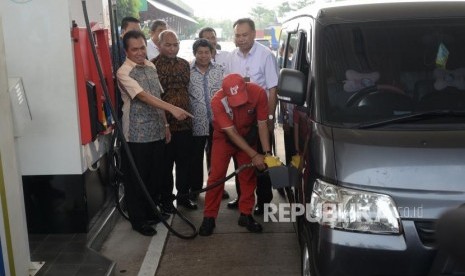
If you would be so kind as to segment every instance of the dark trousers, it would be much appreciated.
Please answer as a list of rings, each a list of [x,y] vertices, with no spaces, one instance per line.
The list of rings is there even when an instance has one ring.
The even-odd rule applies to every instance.
[[[163,159],[165,148],[165,139],[160,141],[145,143],[128,143],[131,152],[137,169],[152,199],[157,201],[160,193],[162,183],[160,176],[163,171]],[[122,167],[124,174],[123,178],[125,191],[125,200],[130,220],[133,227],[138,228],[147,221],[155,216],[142,189],[137,181],[136,175],[131,168],[127,154],[125,152],[122,156]]]
[[[191,170],[191,175],[190,179],[191,189],[193,191],[202,189],[204,180],[203,177],[204,168],[203,165],[205,148],[208,136],[193,136],[192,143],[192,155],[190,168]]]
[[[173,186],[174,188],[173,172],[174,164],[176,164],[176,187],[178,194],[188,194],[190,187],[190,179],[189,181],[191,161],[192,143],[192,130],[187,130],[181,131],[172,132],[171,142],[166,145],[164,160],[164,178],[165,184],[162,191],[162,201],[164,202],[173,200]]]
[[[257,178],[257,186],[256,190],[257,200],[257,205],[259,206],[264,204],[265,203],[270,203],[273,198],[272,188],[270,179],[269,174],[265,173],[267,174],[259,174]],[[258,142],[258,146],[257,148],[259,153],[264,154],[264,153],[260,140]],[[270,143],[271,145],[273,141],[273,135],[270,135],[269,139]]]
[[[284,143],[285,151],[286,165],[289,165],[291,161],[292,157],[292,156],[296,154],[296,150],[294,142],[294,129],[293,127],[289,127],[289,130],[284,132]]]

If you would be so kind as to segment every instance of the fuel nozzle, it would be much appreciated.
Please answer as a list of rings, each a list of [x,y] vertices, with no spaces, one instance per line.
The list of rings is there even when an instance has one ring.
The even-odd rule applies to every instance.
[[[296,167],[294,168],[299,168],[301,162],[301,158],[303,158],[299,155],[297,154],[293,156],[292,155],[291,162],[291,166]]]
[[[280,160],[279,157],[270,155],[266,155],[264,159],[264,162],[267,166],[269,168],[280,166],[284,165],[283,164]]]

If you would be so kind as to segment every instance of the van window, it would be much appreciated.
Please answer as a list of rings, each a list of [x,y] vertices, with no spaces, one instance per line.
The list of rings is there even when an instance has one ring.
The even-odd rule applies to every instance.
[[[447,20],[422,20],[395,22],[373,22],[330,25],[323,28],[320,47],[323,60],[319,68],[320,91],[325,97],[323,119],[326,123],[350,126],[380,120],[388,120],[421,112],[440,111],[465,112],[465,45],[464,19]],[[434,116],[429,118],[407,122],[426,125],[450,123],[464,123],[465,119],[452,116]],[[406,122],[401,123],[404,128]]]

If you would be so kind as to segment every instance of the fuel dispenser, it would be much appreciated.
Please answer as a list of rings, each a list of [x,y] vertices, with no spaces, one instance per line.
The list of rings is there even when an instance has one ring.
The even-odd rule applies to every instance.
[[[77,86],[81,135],[81,143],[85,145],[95,140],[98,135],[104,135],[110,132],[113,120],[109,111],[108,102],[105,98],[92,53],[90,48],[91,46],[87,36],[86,28],[74,26],[71,33],[73,40]],[[98,29],[93,32],[95,38],[97,51],[107,86],[109,90],[114,92],[110,94],[111,103],[115,103],[114,85],[111,61],[110,48],[108,41],[108,30],[104,29]]]
[[[6,65],[8,76],[21,79],[28,101],[32,121],[19,137],[15,137],[13,147],[17,149],[18,161],[18,169],[21,176],[27,225],[28,233],[86,233],[98,222],[100,217],[104,215],[102,211],[113,193],[108,181],[107,164],[107,155],[111,138],[113,119],[108,111],[108,100],[104,97],[86,34],[80,1],[29,0],[27,1],[0,1],[0,15],[3,19]],[[111,101],[115,103],[114,82],[112,72],[108,30],[109,26],[109,12],[108,1],[90,1],[88,8],[91,21],[96,22],[93,29],[100,64],[104,72],[106,84],[109,88]]]

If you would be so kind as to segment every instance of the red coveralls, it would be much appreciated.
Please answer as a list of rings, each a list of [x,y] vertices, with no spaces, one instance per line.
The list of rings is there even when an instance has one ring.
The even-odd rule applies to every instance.
[[[218,181],[226,176],[231,157],[235,156],[238,162],[238,166],[245,164],[251,163],[251,157],[234,145],[232,141],[228,141],[228,135],[222,130],[225,129],[235,127],[238,133],[243,137],[248,133],[252,125],[259,121],[266,123],[268,115],[268,102],[265,90],[259,86],[253,83],[247,83],[246,88],[247,89],[248,101],[243,105],[235,107],[230,107],[227,103],[227,98],[221,89],[213,96],[211,102],[213,117],[213,140],[211,162],[211,168],[207,183],[207,186]],[[240,212],[247,215],[251,214],[255,201],[256,176],[253,168],[246,168],[238,174],[241,192],[239,200],[239,208]],[[224,189],[224,183],[213,189],[206,192],[204,217],[217,217]],[[252,147],[256,150],[256,144]]]

